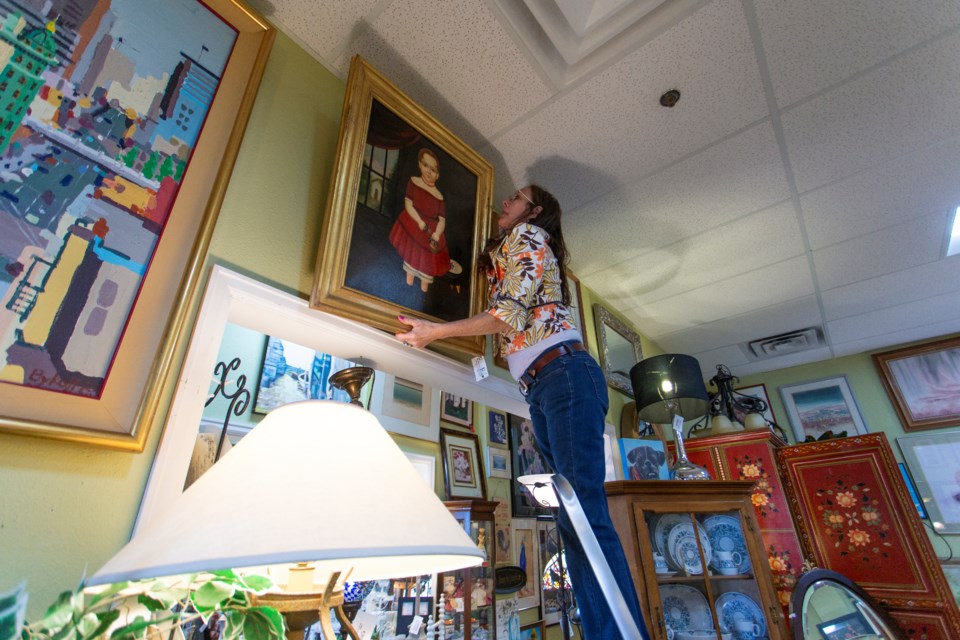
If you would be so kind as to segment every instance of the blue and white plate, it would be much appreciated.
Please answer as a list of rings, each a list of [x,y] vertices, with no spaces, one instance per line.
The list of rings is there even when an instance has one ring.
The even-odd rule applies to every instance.
[[[758,625],[761,632],[758,637],[766,637],[766,629],[765,620],[761,608],[753,599],[746,595],[738,592],[728,592],[721,595],[716,601],[716,607],[717,615],[721,629],[724,633],[734,631],[736,620],[748,620]]]
[[[745,574],[749,573],[751,565],[739,519],[728,515],[715,515],[704,519],[704,525],[714,552],[713,560],[709,563],[716,571],[716,551],[722,551],[739,552],[741,559],[738,569],[739,574]]]
[[[654,546],[668,562],[672,569],[680,569],[680,565],[676,565],[668,546],[668,536],[671,530],[678,524],[685,522],[689,524],[690,518],[689,514],[671,513],[659,515],[651,525]]]
[[[668,548],[675,563],[689,575],[701,575],[704,570],[696,540],[693,527],[690,522],[676,524],[668,535]],[[706,532],[698,522],[697,529],[704,556],[709,564],[712,555],[711,546]]]
[[[713,628],[713,621],[707,600],[703,593],[691,586],[676,584],[659,586],[659,591],[662,608],[666,623],[675,631],[683,631],[689,629],[705,630]]]

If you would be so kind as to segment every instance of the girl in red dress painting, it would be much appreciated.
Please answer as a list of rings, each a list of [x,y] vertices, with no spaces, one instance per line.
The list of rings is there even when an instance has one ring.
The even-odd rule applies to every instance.
[[[444,198],[435,185],[439,176],[439,163],[435,154],[427,148],[419,150],[418,160],[420,175],[411,177],[407,185],[403,209],[400,213],[388,238],[403,260],[407,285],[413,285],[415,278],[420,278],[422,291],[426,292],[434,278],[446,274],[450,269],[451,263],[444,233],[445,225],[445,209]]]

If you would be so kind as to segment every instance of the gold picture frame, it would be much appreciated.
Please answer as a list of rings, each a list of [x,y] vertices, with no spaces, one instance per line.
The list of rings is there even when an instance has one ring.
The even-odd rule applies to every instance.
[[[391,332],[403,330],[398,315],[446,321],[467,317],[483,310],[485,286],[474,262],[490,230],[493,175],[493,167],[360,57],[355,55],[351,63],[332,178],[310,300],[310,306]],[[439,191],[444,209],[441,248],[430,247],[431,254],[450,254],[449,268],[441,258],[427,260],[436,273],[426,273],[430,281],[412,273],[408,258],[391,239],[402,221],[411,183],[422,187],[422,150],[426,148],[440,172],[431,193]],[[483,354],[485,341],[482,336],[448,338],[432,345],[447,354]],[[414,258],[420,260],[426,250],[423,243]],[[406,232],[413,238],[416,227]]]
[[[956,408],[956,390],[951,388],[960,369],[960,336],[947,338],[873,354],[872,359],[888,396],[906,432],[960,426],[960,412]]]
[[[210,99],[208,111],[169,211],[154,253],[128,316],[107,375],[98,397],[84,397],[18,384],[0,384],[0,430],[21,434],[142,452],[151,424],[161,410],[164,391],[176,372],[177,355],[189,336],[188,319],[199,295],[203,263],[276,30],[237,0],[205,0],[196,7],[206,6],[237,36]],[[198,39],[176,44],[191,52],[182,54],[197,66],[196,59],[208,54],[209,48]],[[140,29],[159,29],[164,25],[143,23]],[[189,74],[187,61],[178,73]],[[125,159],[132,164],[137,160],[131,155]]]

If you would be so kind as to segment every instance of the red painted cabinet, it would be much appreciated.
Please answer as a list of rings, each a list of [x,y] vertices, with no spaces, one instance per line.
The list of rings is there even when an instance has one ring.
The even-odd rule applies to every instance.
[[[895,459],[884,434],[877,433],[779,448],[777,452],[780,473],[797,520],[797,528],[816,565],[839,572],[860,584],[871,595],[885,605],[910,638],[929,640],[955,640],[960,637],[960,613],[932,547],[903,482]]]

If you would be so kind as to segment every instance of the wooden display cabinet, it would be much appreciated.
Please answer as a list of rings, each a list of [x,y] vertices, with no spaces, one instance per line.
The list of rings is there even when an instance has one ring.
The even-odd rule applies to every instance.
[[[783,613],[779,605],[751,498],[753,481],[672,481],[650,480],[608,482],[606,488],[611,516],[624,548],[649,631],[656,640],[668,640],[668,627],[674,631],[712,630],[717,640],[759,632],[755,639],[785,640],[789,637]]]
[[[883,605],[902,628],[908,638],[920,640],[955,640],[960,637],[960,613],[930,541],[901,477],[895,458],[883,432],[782,447],[777,452],[781,474],[797,520],[797,526],[817,566],[835,571],[853,580]]]
[[[496,564],[494,539],[495,533],[495,519],[494,510],[498,503],[494,501],[472,500],[457,500],[444,503],[473,541],[484,552],[485,560],[481,565],[439,574],[438,579],[438,590],[444,594],[445,609],[442,613],[445,640],[494,640],[496,631],[495,568]]]
[[[803,547],[777,465],[776,451],[787,443],[766,428],[685,440],[685,448],[691,461],[708,469],[715,480],[754,480],[751,497],[779,601],[783,611],[787,616],[793,589],[802,572],[804,560],[808,554]]]

